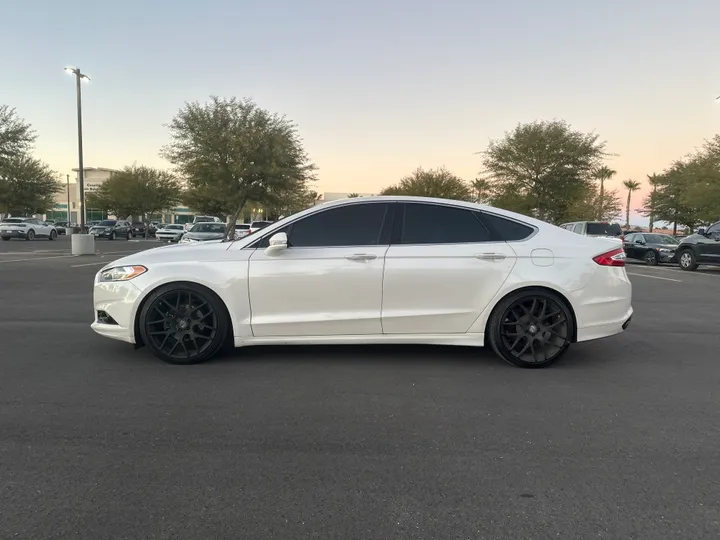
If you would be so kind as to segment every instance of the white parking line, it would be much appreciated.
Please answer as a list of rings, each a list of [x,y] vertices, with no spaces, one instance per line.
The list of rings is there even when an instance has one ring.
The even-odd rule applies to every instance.
[[[720,272],[712,274],[708,273],[693,271],[688,271],[680,270],[675,268],[671,268],[659,266],[645,266],[642,270],[665,272],[671,272],[678,273],[682,274],[686,276],[703,276],[716,278],[720,278]]]
[[[647,278],[663,280],[669,281],[678,282],[682,283],[682,280],[675,279],[649,275],[643,274],[639,274],[635,273],[627,272],[627,274],[632,276],[647,277]]]
[[[53,259],[62,258],[66,258],[75,257],[72,255],[61,255],[59,256],[41,257],[37,257],[22,259],[0,260],[0,264],[4,263],[19,262],[23,262],[41,260]]]
[[[108,263],[108,261],[103,261],[99,262],[96,262],[83,264],[75,265],[71,265],[71,268],[78,268],[82,267],[100,265],[104,265]]]

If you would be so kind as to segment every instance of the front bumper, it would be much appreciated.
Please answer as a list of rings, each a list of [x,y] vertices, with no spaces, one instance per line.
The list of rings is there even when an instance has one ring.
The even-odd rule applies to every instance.
[[[658,261],[664,263],[668,263],[675,262],[676,260],[676,253],[674,252],[658,252]]]
[[[141,295],[141,290],[130,281],[120,282],[99,282],[96,277],[93,294],[94,320],[90,327],[99,335],[133,344],[135,344],[134,325],[135,314]],[[109,315],[116,324],[109,324],[99,320],[98,312]]]
[[[92,231],[91,229],[90,234],[97,238],[109,238],[112,231],[113,230],[97,231]]]

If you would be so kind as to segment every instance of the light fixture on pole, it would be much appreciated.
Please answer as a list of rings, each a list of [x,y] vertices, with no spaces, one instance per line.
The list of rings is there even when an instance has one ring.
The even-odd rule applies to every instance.
[[[81,72],[80,68],[65,67],[65,71],[75,75],[76,81],[77,116],[78,132],[78,153],[79,169],[78,173],[80,212],[80,235],[73,235],[72,252],[75,255],[79,255],[94,254],[94,239],[91,235],[86,234],[85,227],[86,223],[85,214],[84,175],[83,153],[82,122],[81,81],[84,79],[89,81],[91,79],[87,75]]]

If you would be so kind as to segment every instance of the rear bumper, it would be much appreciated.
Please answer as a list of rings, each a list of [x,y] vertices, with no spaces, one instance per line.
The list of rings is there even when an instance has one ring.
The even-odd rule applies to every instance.
[[[620,333],[627,328],[633,315],[632,300],[632,287],[624,268],[616,268],[598,267],[593,276],[586,287],[573,293],[572,301],[577,321],[577,342],[603,338]]]
[[[4,230],[0,232],[0,237],[5,238],[26,238],[27,234],[27,231],[21,230]]]

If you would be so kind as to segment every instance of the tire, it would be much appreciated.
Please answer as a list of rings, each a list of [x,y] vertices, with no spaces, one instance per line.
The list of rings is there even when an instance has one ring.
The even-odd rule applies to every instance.
[[[54,230],[53,229],[50,233],[49,238],[50,241],[53,241],[57,239],[57,237],[58,233]]]
[[[111,232],[108,237],[109,240],[115,240],[115,231],[111,231]]]
[[[681,269],[685,271],[695,271],[699,266],[696,260],[694,252],[690,249],[684,249],[678,256],[678,262]]]
[[[217,295],[204,287],[191,283],[171,283],[160,287],[150,294],[139,315],[139,329],[145,346],[158,358],[170,364],[188,365],[207,361],[219,353],[227,343],[230,323],[226,307]]]
[[[648,250],[645,254],[643,259],[648,266],[657,266],[658,264],[658,260],[656,252],[653,250]]]
[[[8,241],[11,239],[7,237],[2,237],[2,240],[4,241]]]
[[[488,322],[487,333],[490,345],[497,355],[507,362],[515,366],[525,368],[539,368],[548,367],[568,351],[574,332],[574,321],[573,316],[565,300],[558,295],[546,290],[527,289],[512,293],[502,300],[494,309]]]
[[[33,241],[35,238],[35,233],[33,229],[29,230],[26,236],[26,240],[29,241]]]
[[[133,237],[131,232],[129,230],[126,237],[127,242],[128,241],[130,241]]]

